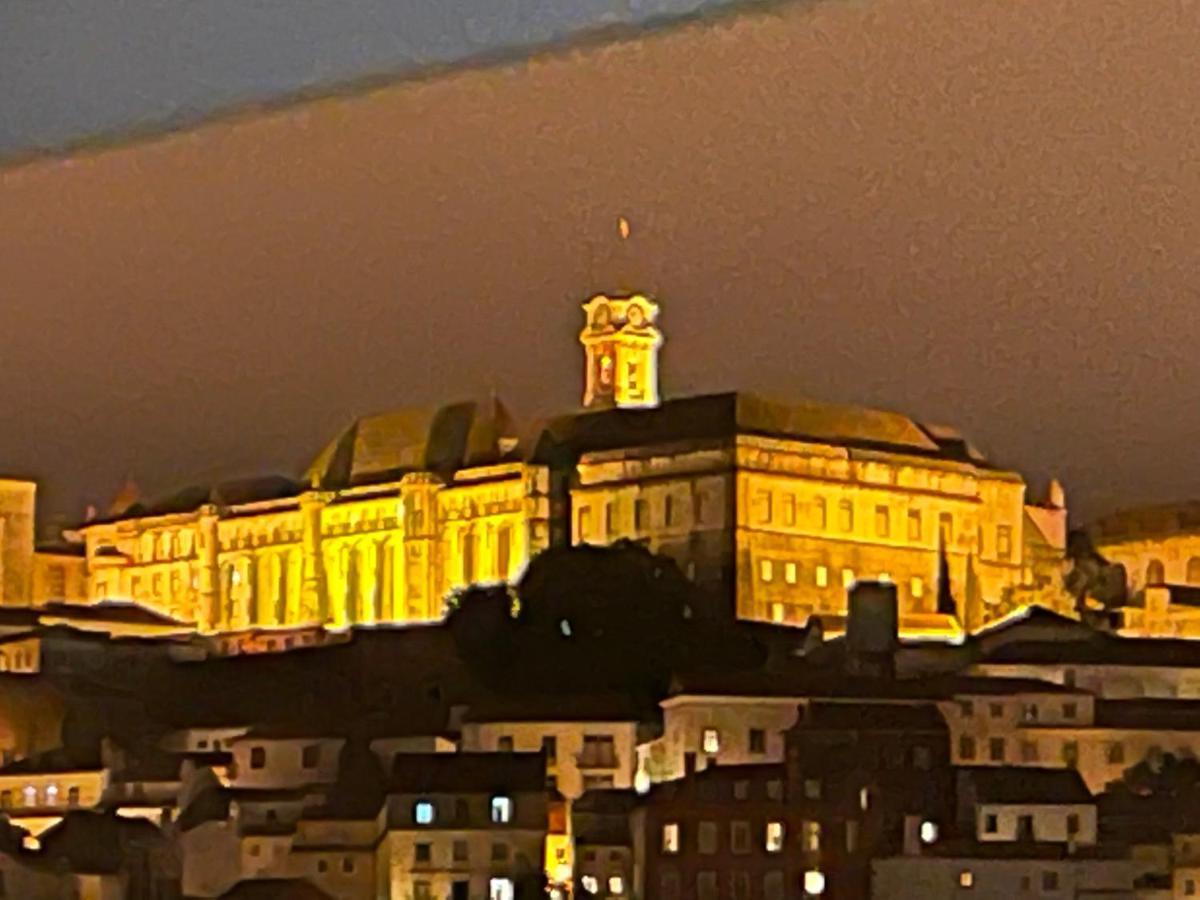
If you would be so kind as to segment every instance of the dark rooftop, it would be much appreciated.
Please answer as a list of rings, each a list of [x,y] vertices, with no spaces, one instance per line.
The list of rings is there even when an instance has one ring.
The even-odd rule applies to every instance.
[[[395,756],[388,780],[390,791],[405,793],[488,793],[498,791],[529,792],[544,792],[546,783],[545,772],[545,757],[540,753],[454,753],[410,754],[402,753]]]
[[[1045,664],[1131,666],[1161,666],[1200,667],[1200,642],[1180,639],[1152,638],[1125,638],[1097,633],[1089,639],[1060,641],[1020,641],[998,647],[982,656],[980,664]]]
[[[1094,722],[1097,727],[1121,729],[1200,731],[1200,704],[1193,700],[1157,699],[1140,698],[1127,700],[1096,700]]]
[[[969,785],[978,803],[989,804],[1075,805],[1093,803],[1093,797],[1077,770],[1028,767],[995,766],[991,767],[964,767],[957,769],[960,784]]]
[[[331,896],[304,879],[255,879],[241,882],[221,896],[218,900],[332,900]]]
[[[946,732],[947,724],[937,706],[932,703],[862,703],[814,702],[809,704],[793,729],[799,731],[861,731]]]

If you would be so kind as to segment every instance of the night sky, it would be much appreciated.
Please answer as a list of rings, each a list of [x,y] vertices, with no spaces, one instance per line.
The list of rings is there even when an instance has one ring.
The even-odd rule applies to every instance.
[[[573,408],[580,393],[579,304],[593,291],[634,284],[658,293],[667,337],[663,383],[667,395],[728,388],[888,407],[959,426],[997,462],[1019,468],[1037,484],[1057,473],[1079,517],[1132,503],[1200,495],[1200,472],[1190,462],[1200,431],[1195,409],[1200,321],[1200,3],[1187,0],[873,1],[790,5],[537,58],[211,124],[160,140],[0,169],[0,471],[41,477],[47,510],[77,515],[85,502],[105,502],[129,473],[151,494],[222,475],[298,470],[356,414],[485,394],[493,385],[521,416]],[[634,222],[630,242],[616,240],[618,214]]]

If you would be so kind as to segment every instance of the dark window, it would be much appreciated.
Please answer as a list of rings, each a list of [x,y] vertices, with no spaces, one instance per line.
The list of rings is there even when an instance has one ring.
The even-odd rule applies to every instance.
[[[732,853],[741,855],[748,854],[751,849],[751,832],[749,822],[743,821],[736,821],[731,823],[730,830],[730,848]]]
[[[707,855],[711,855],[717,853],[718,843],[718,834],[717,823],[710,821],[703,821],[699,823],[697,831],[698,837],[698,850],[700,854]]]
[[[352,873],[355,868],[355,860],[351,857],[344,857],[342,861],[342,871],[345,873]]]
[[[414,845],[414,862],[418,864],[429,863],[432,857],[431,844],[425,843],[418,843]]]
[[[968,735],[960,735],[959,742],[959,755],[962,760],[974,760],[976,752],[974,738]]]
[[[989,757],[992,762],[1003,762],[1005,758],[1005,740],[1002,738],[991,738],[989,741]]]
[[[744,871],[735,871],[730,874],[730,887],[733,900],[750,900],[751,893],[749,873]]]
[[[542,748],[548,765],[552,765],[556,763],[557,759],[557,740],[555,736],[544,736],[542,740]]]
[[[808,799],[820,799],[822,794],[821,784],[820,780],[814,779],[807,779],[804,783],[804,796]]]
[[[457,862],[468,861],[468,843],[464,840],[455,840],[453,843],[453,860]]]
[[[764,754],[766,751],[766,735],[763,729],[753,728],[749,730],[749,752],[756,754]]]
[[[512,736],[502,736],[498,738],[498,751],[504,753],[511,753],[514,749],[514,740]]]
[[[1077,704],[1074,702],[1067,702],[1063,704],[1063,717],[1069,719],[1074,719],[1077,714]]]
[[[718,896],[717,885],[717,876],[716,872],[710,871],[699,872],[696,880],[698,900],[717,900]]]
[[[323,859],[319,859],[317,863],[317,869],[319,873],[324,873],[328,871],[328,864],[327,860]]]
[[[959,703],[960,714],[964,717],[972,717],[974,714],[974,705],[972,700],[961,700]]]
[[[1048,870],[1042,872],[1042,887],[1043,891],[1055,891],[1059,890],[1060,883],[1059,874],[1055,871]]]
[[[265,767],[266,755],[265,747],[257,746],[252,748],[251,747],[250,762],[251,769],[261,769]]]
[[[745,780],[739,780],[734,782],[733,787],[733,795],[735,800],[747,800],[749,797],[749,782]]]
[[[666,870],[661,873],[660,878],[660,895],[663,900],[677,900],[680,896],[680,880],[679,875],[676,871],[670,870]]]
[[[464,824],[468,822],[469,818],[469,805],[465,799],[459,798],[455,800],[455,818],[458,823]]]
[[[989,704],[989,713],[992,718],[1001,718],[1003,715],[1003,704],[994,702]]]
[[[507,861],[509,858],[509,844],[502,842],[493,842],[491,849],[491,857],[492,861]]]
[[[320,756],[320,749],[319,745],[308,745],[303,748],[302,755],[302,766],[305,768],[315,768],[318,764]]]
[[[1034,821],[1032,815],[1019,815],[1017,822],[1017,835],[1016,837],[1018,841],[1032,841],[1034,838]]]
[[[1067,817],[1067,833],[1071,836],[1079,835],[1080,827],[1079,816],[1076,814],[1069,814]]]
[[[985,814],[984,830],[986,834],[994,834],[998,832],[998,816],[995,814]]]

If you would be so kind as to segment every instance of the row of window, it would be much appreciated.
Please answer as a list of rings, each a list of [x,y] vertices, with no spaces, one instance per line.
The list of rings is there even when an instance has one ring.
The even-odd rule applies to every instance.
[[[617,522],[617,501],[610,500],[596,507],[581,504],[576,515],[577,535],[580,542],[597,538],[612,539],[622,531]],[[684,497],[671,494],[663,496],[660,521],[664,528],[675,528],[685,524]],[[653,530],[652,507],[648,498],[637,498],[634,502],[634,533],[644,536]],[[692,505],[692,520],[696,525],[715,524],[709,521],[715,506],[711,498],[703,493],[690,494]],[[597,508],[602,519],[595,518]],[[598,527],[602,521],[603,527],[602,533]]]
[[[611,735],[592,735],[584,734],[583,739],[583,747],[576,760],[579,768],[616,768],[619,764],[615,743],[615,737]],[[545,756],[548,767],[558,765],[558,751],[557,736],[548,735],[541,738],[541,751]],[[510,735],[500,735],[497,740],[497,752],[508,753],[515,752],[515,738]]]
[[[21,805],[28,808],[47,807],[57,807],[62,799],[59,787],[55,784],[48,784],[40,794],[36,786],[27,784],[20,792]],[[66,803],[69,807],[77,807],[80,802],[80,787],[72,785],[67,788]],[[0,794],[0,809],[13,809],[13,791],[4,789]]]
[[[1061,890],[1061,880],[1060,875],[1057,871],[1049,870],[1042,870],[1040,884],[1042,892],[1055,892]],[[972,870],[962,870],[957,877],[958,886],[967,889],[972,889],[978,886],[978,878]],[[1032,891],[1033,877],[1029,875],[1021,876],[1020,885],[1020,890],[1024,892]]]
[[[429,843],[416,843],[413,847],[413,866],[427,866],[433,864],[433,845]],[[509,845],[503,842],[493,842],[491,846],[490,857],[491,862],[506,862],[510,860],[511,852]],[[469,862],[469,843],[464,840],[454,840],[451,849],[452,862]]]
[[[301,750],[300,759],[301,768],[309,769],[316,768],[320,760],[320,745],[313,744],[304,746]],[[267,761],[267,749],[263,746],[253,746],[250,751],[250,768],[256,770],[265,768]],[[219,742],[214,741],[214,746]]]
[[[491,822],[497,824],[507,824],[511,822],[514,814],[514,804],[512,798],[507,796],[496,796],[491,799],[489,807],[489,817]],[[413,814],[413,821],[419,826],[429,826],[435,824],[438,820],[438,807],[432,800],[421,800],[414,803]],[[466,801],[460,800],[456,802],[455,819],[460,822],[467,820]]]
[[[744,855],[752,852],[752,827],[749,821],[735,821],[730,823],[729,848],[733,854]],[[700,821],[697,826],[697,852],[703,855],[713,855],[719,851],[719,824],[711,821]],[[765,852],[773,854],[783,852],[785,837],[785,824],[779,821],[766,822],[763,831],[762,846]],[[663,824],[662,831],[661,853],[665,855],[678,855],[682,850],[681,824],[676,822]],[[802,827],[802,843],[805,850],[815,851],[820,849],[821,827],[820,822],[806,821]]]
[[[989,738],[987,755],[988,761],[998,763],[1006,762],[1007,756],[1007,742],[1003,737]],[[959,740],[959,758],[965,762],[977,759],[978,750],[975,738],[968,735],[960,735]],[[1061,742],[1060,759],[1066,767],[1075,767],[1078,763],[1078,742],[1074,740]],[[1020,762],[1031,763],[1040,761],[1038,741],[1024,740],[1020,742]],[[1114,742],[1108,746],[1108,761],[1112,763],[1124,763],[1124,746],[1119,742]]]
[[[795,562],[781,562],[771,559],[759,559],[759,580],[765,583],[770,583],[781,577],[783,582],[790,585],[797,585],[800,579],[800,566]],[[821,563],[813,568],[813,583],[820,588],[824,588],[830,585],[831,568]],[[922,578],[915,576],[909,580],[909,592],[914,599],[921,599],[925,594],[925,584]],[[853,569],[847,567],[841,569],[839,573],[841,588],[850,589],[858,579]],[[876,580],[885,583],[891,583],[892,577],[887,571],[876,574]]]
[[[727,870],[720,873],[716,871],[702,871],[697,873],[695,897],[699,900],[719,900],[719,880],[723,874],[727,884],[724,895],[735,900],[749,900],[752,896],[752,877],[749,872],[737,870]],[[785,877],[783,871],[775,870],[763,874],[761,897],[765,900],[785,900]],[[660,872],[658,897],[662,900],[680,900],[682,894],[680,873],[669,868]],[[817,895],[823,891],[824,884],[822,879],[820,886],[821,890],[811,890],[817,887],[817,878],[808,876],[820,873],[806,873],[805,886],[808,894]]]
[[[1035,703],[1024,703],[1021,708],[1020,719],[1024,722],[1037,722],[1039,718],[1039,705]],[[1061,712],[1062,718],[1070,720],[1078,716],[1078,703],[1074,701],[1064,701],[1061,706]],[[958,705],[961,715],[968,718],[975,715],[975,705],[973,700],[960,700]],[[989,702],[988,707],[988,715],[994,719],[1001,718],[1004,713],[1004,704],[1000,702]]]
[[[625,892],[624,878],[618,875],[608,876],[605,882],[608,894],[614,896],[622,896]],[[586,875],[581,878],[580,883],[584,893],[594,896],[599,894],[601,886],[599,878],[593,875]]]
[[[1017,819],[1017,836],[1033,839],[1034,833],[1033,829],[1034,821],[1032,815],[1019,815]],[[987,813],[984,817],[983,830],[985,834],[994,835],[999,833],[999,818],[997,814]],[[1071,813],[1066,816],[1066,833],[1072,836],[1080,834],[1080,820],[1077,814]]]
[[[515,892],[515,884],[511,878],[497,877],[489,879],[488,894],[488,900],[514,900]],[[431,882],[418,880],[412,882],[412,900],[434,900],[433,889]],[[468,882],[455,882],[451,895],[455,898],[468,896]]]
[[[710,755],[719,754],[721,749],[721,734],[717,728],[707,727],[702,730],[701,737],[701,746],[704,753]],[[749,728],[747,735],[747,743],[749,754],[766,754],[766,730],[759,728]]]

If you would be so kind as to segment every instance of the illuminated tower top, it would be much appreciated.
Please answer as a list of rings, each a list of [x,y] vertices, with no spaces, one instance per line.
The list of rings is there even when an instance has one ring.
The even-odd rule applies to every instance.
[[[636,295],[615,297],[597,295],[584,304],[585,326],[580,336],[586,355],[585,386],[583,404],[585,408],[621,407],[626,409],[658,406],[658,353],[664,339],[657,326],[658,306],[646,296]]]

